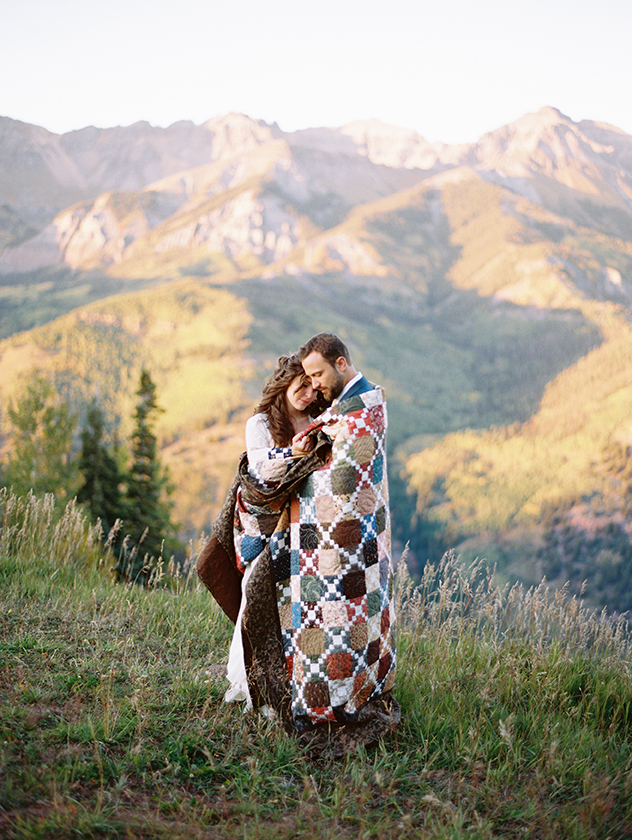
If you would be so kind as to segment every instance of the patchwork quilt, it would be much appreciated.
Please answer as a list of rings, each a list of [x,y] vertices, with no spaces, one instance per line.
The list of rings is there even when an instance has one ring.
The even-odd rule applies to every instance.
[[[234,547],[236,564],[242,569],[265,554],[269,566],[277,609],[277,628],[287,671],[290,716],[297,732],[324,723],[357,723],[364,708],[390,693],[395,679],[393,576],[385,443],[387,423],[386,406],[382,388],[374,388],[330,407],[311,424],[310,432],[318,437],[319,454],[293,460],[285,450],[273,451],[269,463],[251,464],[246,474],[243,468],[234,508]],[[323,441],[330,442],[331,448],[323,458]],[[249,613],[251,609],[251,594],[247,595]]]

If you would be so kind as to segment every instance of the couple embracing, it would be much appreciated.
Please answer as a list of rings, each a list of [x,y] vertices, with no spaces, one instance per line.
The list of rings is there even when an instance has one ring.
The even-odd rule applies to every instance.
[[[401,715],[392,691],[395,675],[394,609],[386,457],[386,404],[382,389],[369,383],[353,366],[347,347],[337,336],[321,332],[294,355],[281,357],[265,386],[259,406],[246,425],[246,452],[241,456],[238,471],[208,543],[198,559],[198,574],[235,625],[227,672],[230,685],[225,700],[239,700],[279,720],[286,731],[300,738],[313,755],[344,755],[393,731]]]

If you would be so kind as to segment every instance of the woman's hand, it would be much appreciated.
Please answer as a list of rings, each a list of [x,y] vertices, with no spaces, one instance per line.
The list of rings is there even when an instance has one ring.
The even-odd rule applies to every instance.
[[[300,457],[307,454],[313,449],[314,441],[312,437],[304,432],[300,432],[292,438],[291,446],[292,454],[296,457]]]

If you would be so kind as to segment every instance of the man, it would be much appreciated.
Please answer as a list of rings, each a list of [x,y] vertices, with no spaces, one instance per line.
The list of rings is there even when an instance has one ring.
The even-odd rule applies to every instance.
[[[349,397],[372,390],[374,386],[370,384],[362,374],[357,372],[351,361],[348,349],[338,337],[331,334],[321,333],[311,339],[299,352],[305,372],[311,379],[313,388],[322,392],[329,402]]]
[[[294,624],[285,630],[285,652],[291,652],[294,670],[293,703],[295,719],[312,722],[335,720],[340,723],[369,719],[377,708],[390,715],[393,726],[399,718],[399,708],[391,694],[395,673],[393,583],[386,461],[386,403],[382,389],[373,385],[353,366],[348,349],[336,335],[322,333],[313,337],[299,352],[306,375],[332,405],[312,425],[305,434],[320,430],[333,442],[329,462],[313,472],[299,488],[292,509],[292,572],[290,584]]]

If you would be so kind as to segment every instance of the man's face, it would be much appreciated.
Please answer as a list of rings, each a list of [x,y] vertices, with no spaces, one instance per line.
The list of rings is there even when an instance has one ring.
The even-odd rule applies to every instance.
[[[344,372],[346,368],[344,357],[340,357],[333,367],[319,352],[313,351],[302,362],[306,374],[310,377],[313,388],[323,393],[326,399],[330,401],[338,397],[342,391],[346,382]]]

